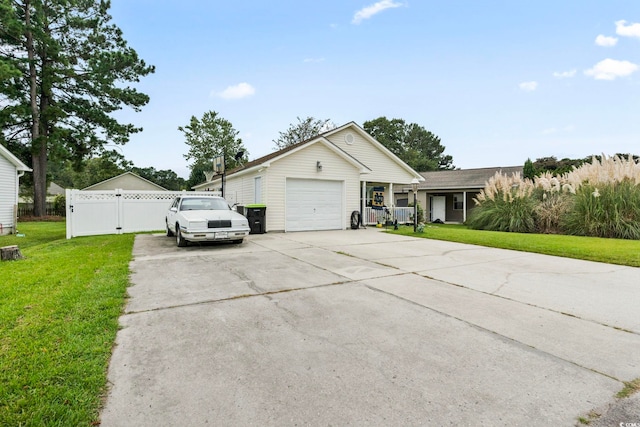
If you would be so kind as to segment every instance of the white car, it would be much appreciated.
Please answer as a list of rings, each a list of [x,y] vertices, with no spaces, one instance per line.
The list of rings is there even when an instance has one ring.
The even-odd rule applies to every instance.
[[[231,209],[224,198],[217,196],[193,196],[184,195],[175,198],[166,216],[166,230],[167,236],[175,236],[178,247],[186,247],[188,242],[213,241],[231,241],[235,243],[242,243],[243,239],[249,234],[250,230],[247,218]]]

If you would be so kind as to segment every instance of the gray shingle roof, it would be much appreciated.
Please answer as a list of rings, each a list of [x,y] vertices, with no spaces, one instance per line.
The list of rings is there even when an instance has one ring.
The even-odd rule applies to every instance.
[[[426,179],[418,187],[422,190],[443,190],[466,189],[480,189],[484,188],[486,182],[497,172],[502,172],[503,174],[510,175],[515,172],[522,174],[523,166],[511,166],[509,167],[499,167],[459,170],[448,170],[424,172],[419,173]]]

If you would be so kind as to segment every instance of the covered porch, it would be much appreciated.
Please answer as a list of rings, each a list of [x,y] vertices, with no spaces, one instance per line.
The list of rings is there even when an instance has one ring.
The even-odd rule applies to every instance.
[[[397,204],[394,196],[394,192],[406,186],[408,184],[369,182],[361,181],[361,208],[363,225],[391,224],[397,221],[398,224],[406,224],[413,223],[413,216],[414,208],[406,206],[408,204]]]

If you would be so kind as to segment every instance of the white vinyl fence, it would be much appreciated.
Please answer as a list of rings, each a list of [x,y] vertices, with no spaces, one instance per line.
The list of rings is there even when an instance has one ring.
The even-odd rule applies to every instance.
[[[219,192],[153,191],[119,190],[91,191],[72,190],[66,189],[66,235],[67,239],[80,236],[115,234],[161,230],[165,230],[165,217],[172,200],[179,195],[219,195]]]

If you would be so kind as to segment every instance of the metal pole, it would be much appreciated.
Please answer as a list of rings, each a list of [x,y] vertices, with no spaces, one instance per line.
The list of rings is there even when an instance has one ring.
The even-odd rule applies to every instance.
[[[414,234],[417,230],[417,193],[418,192],[414,191],[414,230]]]

